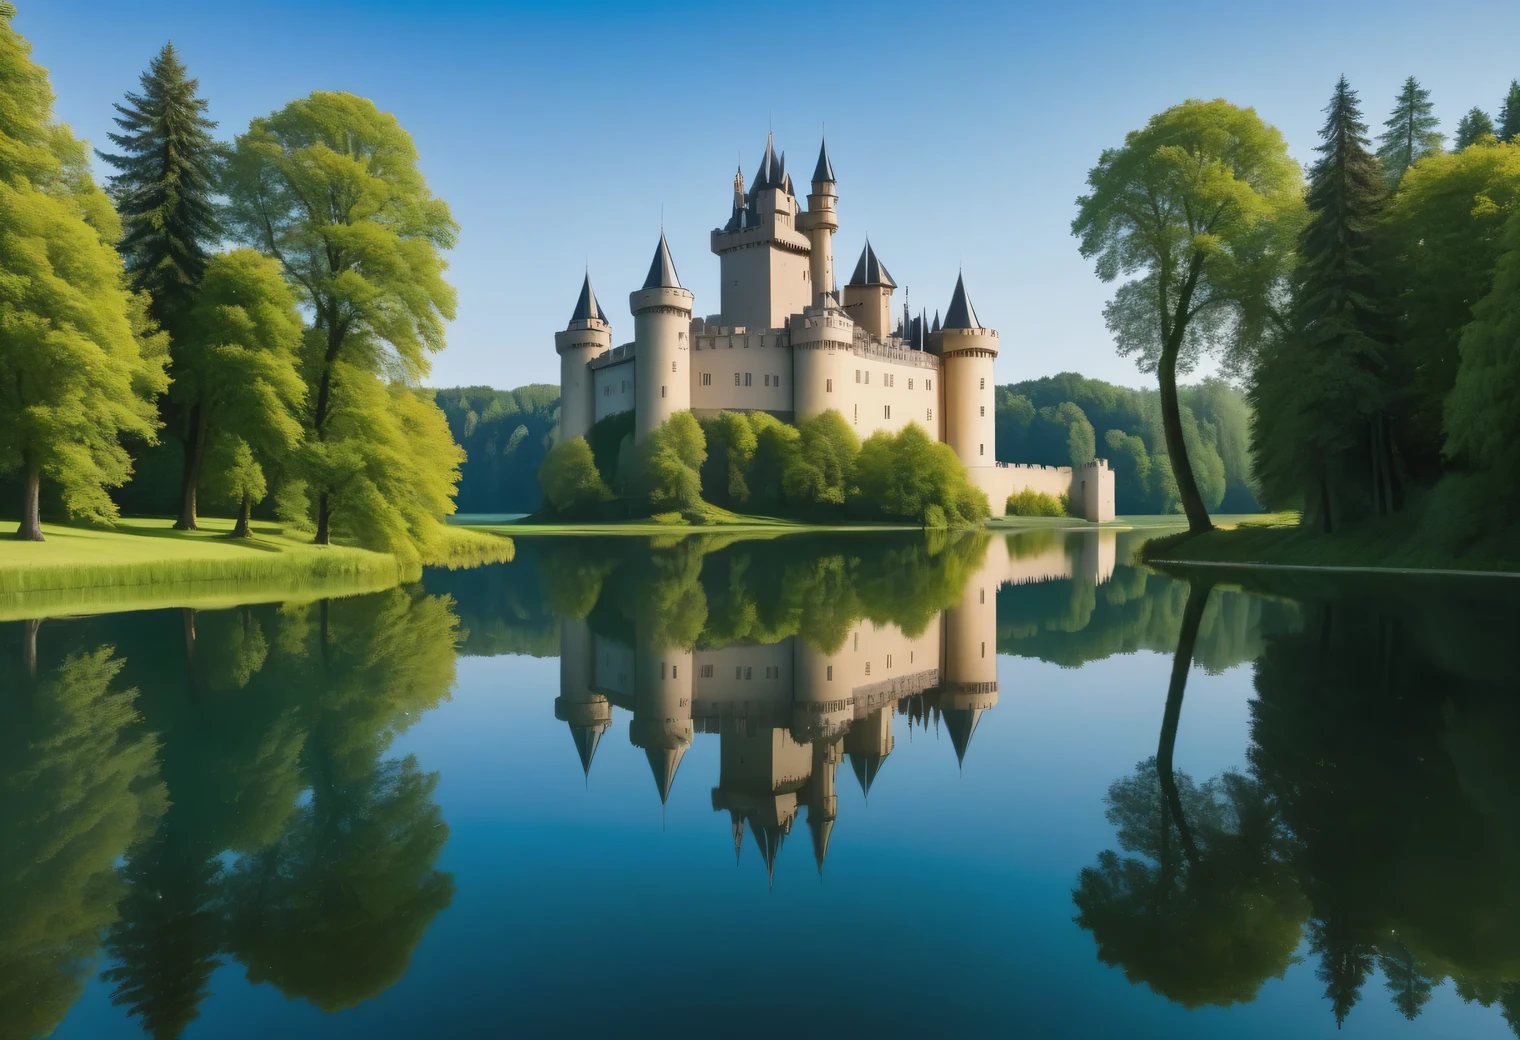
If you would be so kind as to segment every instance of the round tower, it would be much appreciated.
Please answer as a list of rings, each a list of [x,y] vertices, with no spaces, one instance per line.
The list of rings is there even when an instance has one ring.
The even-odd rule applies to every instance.
[[[595,420],[594,380],[588,364],[611,347],[611,328],[595,297],[587,272],[575,309],[565,330],[555,334],[555,346],[560,358],[561,376],[560,441],[586,435]]]
[[[967,295],[962,278],[958,277],[952,300],[940,330],[930,336],[931,349],[942,358],[944,438],[968,469],[995,466],[994,362],[1000,349],[997,331],[981,326]]]
[[[554,704],[555,718],[568,723],[584,773],[589,777],[589,770],[601,737],[609,727],[611,719],[611,705],[604,695],[593,692],[594,681],[593,674],[594,644],[588,623],[583,619],[565,617],[561,624],[561,691]]]
[[[832,236],[838,230],[836,182],[825,143],[821,144],[819,157],[812,179],[812,192],[807,196],[808,204],[804,227],[810,242],[809,275],[813,290],[812,306],[819,307],[828,305],[828,296],[834,291],[834,279],[832,249]]]
[[[996,706],[998,699],[996,663],[997,612],[996,603],[997,579],[991,568],[984,568],[969,580],[957,604],[947,609],[944,616],[943,659],[938,699],[940,711],[959,760],[963,762],[967,747],[984,711]]]
[[[677,412],[690,409],[690,332],[694,295],[680,285],[663,231],[644,286],[629,295],[635,327],[635,442],[642,441],[647,435]]]
[[[854,390],[851,346],[853,338],[854,322],[837,307],[809,307],[800,317],[794,316],[789,323],[794,373],[793,402],[795,421],[800,424],[832,408],[848,419]]]
[[[656,783],[662,804],[667,800],[682,758],[694,739],[693,703],[694,677],[693,651],[689,648],[664,646],[654,638],[649,621],[642,620],[635,625],[634,710],[630,726],[630,742],[644,750]]]

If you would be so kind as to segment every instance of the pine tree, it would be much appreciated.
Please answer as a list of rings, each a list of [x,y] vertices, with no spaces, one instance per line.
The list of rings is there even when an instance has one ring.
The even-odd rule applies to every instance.
[[[1395,506],[1395,492],[1387,423],[1382,414],[1384,392],[1379,376],[1389,320],[1381,303],[1381,281],[1371,262],[1372,239],[1388,197],[1378,159],[1371,153],[1356,94],[1343,76],[1336,85],[1321,134],[1320,157],[1311,169],[1308,196],[1309,222],[1300,241],[1290,332],[1265,353],[1250,393],[1257,412],[1252,431],[1257,475],[1268,500],[1280,505],[1302,501],[1306,516],[1327,532],[1335,528],[1351,504],[1342,500],[1358,488],[1373,512],[1386,513]]]
[[[1493,121],[1482,109],[1475,106],[1459,120],[1455,141],[1455,150],[1460,151],[1473,144],[1486,135],[1495,135],[1496,131]]]
[[[1401,89],[1394,108],[1385,124],[1386,131],[1379,139],[1378,157],[1382,160],[1385,174],[1390,185],[1396,187],[1406,170],[1421,158],[1441,150],[1444,136],[1437,131],[1438,121],[1432,113],[1429,90],[1422,88],[1415,77],[1409,76]]]
[[[97,153],[118,172],[109,179],[109,187],[122,217],[124,234],[118,246],[134,288],[151,294],[151,315],[171,336],[171,374],[180,362],[186,320],[204,275],[210,251],[221,235],[214,195],[223,150],[210,134],[217,124],[206,117],[207,101],[198,96],[198,80],[191,79],[172,44],[167,42],[141,77],[141,93],[127,93],[124,104],[116,104],[116,123],[122,132],[107,135],[123,154]],[[196,494],[206,442],[194,407],[183,408],[165,401],[167,427],[184,442],[180,514],[176,528],[196,529]]]
[[[1520,141],[1520,80],[1512,80],[1505,99],[1500,108],[1496,133],[1500,141]]]

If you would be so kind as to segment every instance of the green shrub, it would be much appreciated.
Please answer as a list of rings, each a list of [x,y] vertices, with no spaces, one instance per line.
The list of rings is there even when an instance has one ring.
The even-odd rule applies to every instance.
[[[964,466],[950,446],[933,440],[917,423],[911,423],[895,435],[879,430],[864,442],[856,463],[856,490],[850,501],[861,515],[926,523],[931,519],[930,507],[939,507],[947,526],[968,526],[991,515],[985,494],[970,483]]]
[[[555,512],[566,515],[584,515],[612,497],[596,466],[591,448],[585,438],[577,436],[557,443],[550,449],[538,471],[538,477],[545,501]]]
[[[1047,493],[1026,488],[1008,497],[1006,508],[1007,515],[1030,517],[1056,517],[1069,515],[1069,495],[1063,494],[1058,498]]]
[[[696,510],[702,505],[702,485],[700,471],[707,457],[705,437],[699,424],[689,411],[680,411],[652,431],[639,448],[635,491],[655,512]]]

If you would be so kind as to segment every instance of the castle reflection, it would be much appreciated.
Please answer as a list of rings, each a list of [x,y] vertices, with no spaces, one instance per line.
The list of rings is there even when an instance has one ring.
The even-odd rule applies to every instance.
[[[598,746],[611,727],[613,706],[632,712],[627,739],[646,754],[661,803],[668,799],[684,756],[700,733],[719,739],[719,778],[711,794],[714,812],[728,812],[737,857],[747,827],[773,880],[777,855],[804,808],[815,862],[821,874],[838,812],[837,772],[846,759],[865,796],[894,749],[893,717],[905,715],[909,726],[943,726],[962,764],[984,712],[997,707],[998,590],[1005,586],[1057,581],[1101,586],[1115,573],[1116,533],[1105,529],[1032,542],[1001,538],[967,538],[973,566],[912,634],[899,625],[858,616],[824,642],[802,631],[773,641],[747,640],[706,647],[705,631],[689,646],[668,639],[669,627],[656,612],[638,613],[619,635],[595,631],[587,617],[563,617],[560,626],[560,690],[554,716],[567,723],[584,772],[589,776]]]

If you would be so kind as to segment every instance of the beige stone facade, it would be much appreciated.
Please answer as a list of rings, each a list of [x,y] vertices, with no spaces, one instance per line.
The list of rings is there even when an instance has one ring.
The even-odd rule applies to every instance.
[[[801,422],[832,409],[845,418],[863,440],[878,430],[896,432],[913,422],[954,449],[976,484],[987,492],[994,515],[1002,515],[1008,495],[1027,487],[1070,498],[1072,511],[1093,521],[1113,520],[1113,474],[1103,459],[1080,469],[1006,465],[996,461],[993,363],[999,352],[998,333],[980,325],[960,277],[943,320],[903,312],[893,325],[894,282],[868,242],[847,285],[835,286],[832,237],[838,226],[836,181],[826,149],[821,150],[803,210],[784,162],[770,142],[750,190],[736,172],[731,218],[711,234],[710,250],[720,258],[720,313],[694,318],[694,295],[681,286],[663,233],[645,284],[629,296],[635,339],[616,347],[587,277],[577,309],[566,331],[556,335],[562,384],[560,436],[584,436],[595,421],[633,409],[636,440],[681,410],[703,417],[725,410],[767,412],[787,422]]]

